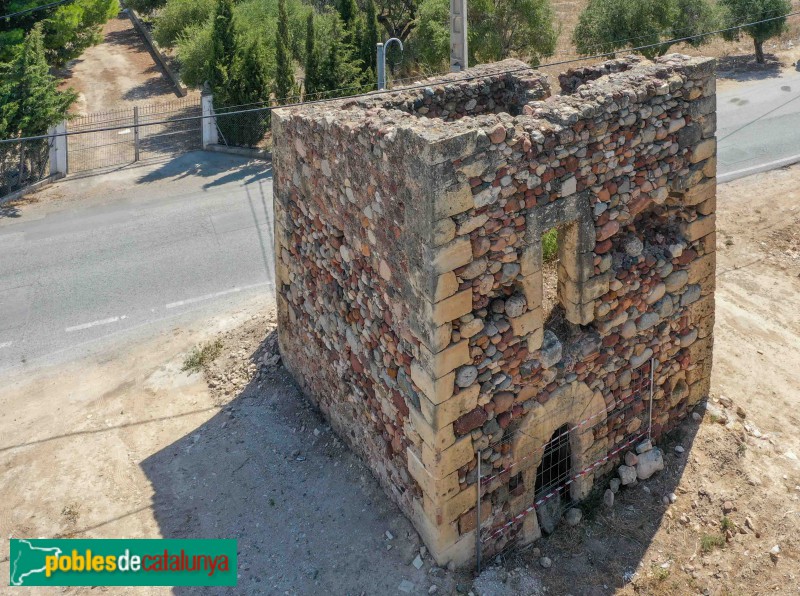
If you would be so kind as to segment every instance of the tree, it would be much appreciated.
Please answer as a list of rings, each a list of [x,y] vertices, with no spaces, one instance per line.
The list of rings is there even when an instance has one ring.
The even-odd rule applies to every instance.
[[[549,0],[474,0],[469,4],[468,25],[469,64],[501,60],[511,56],[517,56],[537,65],[542,57],[549,56],[554,52],[557,34],[553,24],[554,16]],[[449,0],[423,0],[419,7],[419,12],[414,32],[409,41],[409,48],[423,65],[434,70],[446,69],[449,64],[449,46],[450,42],[449,23]]]
[[[366,69],[370,69],[374,72],[376,68],[377,59],[376,54],[376,46],[380,41],[379,28],[374,0],[367,0],[366,3],[364,17],[364,28],[361,40],[360,57]]]
[[[511,56],[521,56],[533,64],[538,64],[542,57],[551,56],[554,52],[558,33],[554,26],[554,13],[549,0],[478,0],[470,3],[468,19],[471,32],[469,43],[474,63],[498,61]]]
[[[713,29],[715,17],[713,9],[707,0],[591,0],[581,14],[573,36],[573,41],[579,53],[586,55],[614,52],[626,48],[649,46],[640,52],[650,58],[665,54],[673,44],[660,42],[671,39],[689,37]],[[688,41],[693,45],[700,45],[708,40],[704,35]]]
[[[320,87],[326,97],[339,97],[358,93],[362,84],[363,71],[361,61],[353,56],[353,49],[339,31],[339,26],[335,23],[328,46],[328,51],[325,57],[320,74]]]
[[[288,24],[288,17],[286,11],[285,0],[278,0],[278,26],[275,39],[276,70],[275,83],[275,92],[278,103],[285,103],[284,98],[288,98],[294,93],[295,85],[291,55],[290,54],[290,44]]]
[[[163,7],[167,4],[167,0],[126,0],[126,6],[133,9],[138,12],[144,14],[150,14]]]
[[[230,87],[227,95],[231,105],[242,105],[252,109],[269,101],[271,83],[269,75],[268,59],[262,43],[254,41],[240,48],[237,52],[233,65],[230,80]],[[222,125],[223,134],[229,143],[251,147],[259,144],[269,130],[270,122],[270,111],[266,110],[260,111],[251,111],[226,118],[221,116],[218,120]],[[232,122],[225,122],[229,118]]]
[[[153,35],[157,43],[163,47],[173,47],[188,28],[206,24],[216,11],[216,0],[169,0],[156,17]]]
[[[47,134],[48,128],[67,118],[69,108],[78,96],[73,90],[59,91],[56,80],[50,73],[45,54],[44,37],[41,23],[34,26],[25,38],[12,62],[0,68],[0,138],[15,138]],[[47,139],[0,146],[0,170],[3,174],[0,186],[1,191],[13,190],[15,184],[39,180],[46,174],[48,161],[49,147]]]
[[[727,39],[732,40],[738,39],[742,31],[753,38],[756,59],[759,64],[765,63],[763,45],[766,40],[780,35],[786,29],[786,16],[791,10],[791,2],[787,0],[720,0],[720,4],[726,9],[725,19],[726,27],[736,27],[743,24],[763,21],[767,19],[771,20],[747,27],[727,32],[722,35]]]
[[[343,25],[345,30],[349,32],[354,28],[355,21],[359,14],[358,6],[354,0],[337,0],[336,6]]]
[[[211,43],[211,53],[207,79],[212,91],[221,95],[225,93],[228,85],[232,63],[236,50],[236,38],[233,21],[233,0],[217,0],[217,6],[213,19]]]
[[[377,20],[385,29],[388,37],[396,37],[404,43],[409,39],[418,23],[425,22],[421,19],[418,19],[418,14],[420,2],[417,0],[377,0]]]
[[[316,44],[316,33],[314,21],[315,19],[314,12],[310,11],[307,18],[306,36],[304,69],[305,73],[304,88],[305,96],[315,99],[314,95],[320,90],[320,78],[319,63],[320,59],[318,47]]]
[[[35,136],[47,133],[48,128],[66,119],[70,107],[77,98],[77,94],[71,89],[67,91],[59,91],[56,79],[51,75],[45,55],[43,28],[42,23],[35,25],[27,35],[16,57],[3,73],[0,89],[0,137]]]
[[[38,23],[42,23],[43,42],[47,59],[50,63],[59,66],[80,55],[85,49],[101,40],[101,28],[104,23],[119,12],[119,0],[73,0],[68,3],[35,11],[9,19],[0,20],[0,61],[10,61],[21,46],[26,35]],[[0,3],[9,7],[2,12],[20,11],[45,5],[41,0],[17,0],[11,3]]]

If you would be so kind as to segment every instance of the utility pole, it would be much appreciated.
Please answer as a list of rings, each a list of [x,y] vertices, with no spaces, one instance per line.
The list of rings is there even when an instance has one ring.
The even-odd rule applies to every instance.
[[[450,0],[450,20],[451,42],[451,53],[450,57],[451,71],[456,72],[462,71],[468,67],[467,22],[467,0]]]

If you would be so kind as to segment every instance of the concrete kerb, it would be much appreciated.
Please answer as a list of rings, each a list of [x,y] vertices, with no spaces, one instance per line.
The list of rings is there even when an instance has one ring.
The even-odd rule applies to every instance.
[[[0,198],[0,205],[17,200],[31,193],[35,192],[48,185],[66,176],[63,174],[54,174],[45,178],[16,191],[15,191]]]
[[[246,148],[242,147],[234,147],[217,144],[211,144],[204,147],[204,151],[234,155],[267,161],[272,161],[272,152],[264,150]]]

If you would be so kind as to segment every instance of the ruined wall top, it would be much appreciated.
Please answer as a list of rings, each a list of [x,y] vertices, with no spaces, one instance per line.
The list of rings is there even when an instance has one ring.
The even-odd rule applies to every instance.
[[[463,136],[466,132],[492,128],[502,115],[504,122],[530,130],[541,128],[557,133],[560,128],[569,127],[581,118],[590,118],[601,112],[613,112],[681,88],[684,78],[702,78],[715,70],[716,59],[670,54],[649,62],[635,55],[598,64],[569,70],[559,77],[562,94],[552,95],[547,76],[522,62],[512,59],[471,68],[467,77],[464,73],[452,73],[386,92],[377,92],[357,97],[281,109],[287,115],[322,120],[329,126],[364,127],[387,135],[399,128],[408,129],[429,142]]]

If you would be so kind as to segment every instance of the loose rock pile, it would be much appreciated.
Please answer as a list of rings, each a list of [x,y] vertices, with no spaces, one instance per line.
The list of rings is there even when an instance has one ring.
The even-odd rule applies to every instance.
[[[537,499],[536,477],[544,446],[558,428],[592,420],[581,432],[570,432],[572,482],[567,495],[574,503],[587,496],[596,478],[611,474],[627,445],[648,429],[650,375],[653,379],[652,435],[656,438],[675,426],[709,390],[713,320],[716,170],[714,61],[671,54],[652,63],[636,59],[567,72],[561,83],[571,94],[550,98],[546,79],[513,60],[473,70],[469,84],[450,78],[421,89],[276,111],[273,121],[279,338],[284,363],[413,521],[438,563],[465,563],[474,555],[479,487],[477,465],[481,460],[481,519],[487,555],[541,535],[536,515],[519,515]],[[551,314],[543,310],[542,233],[558,228],[557,304]],[[650,448],[618,469],[623,485],[658,470],[660,450]]]

